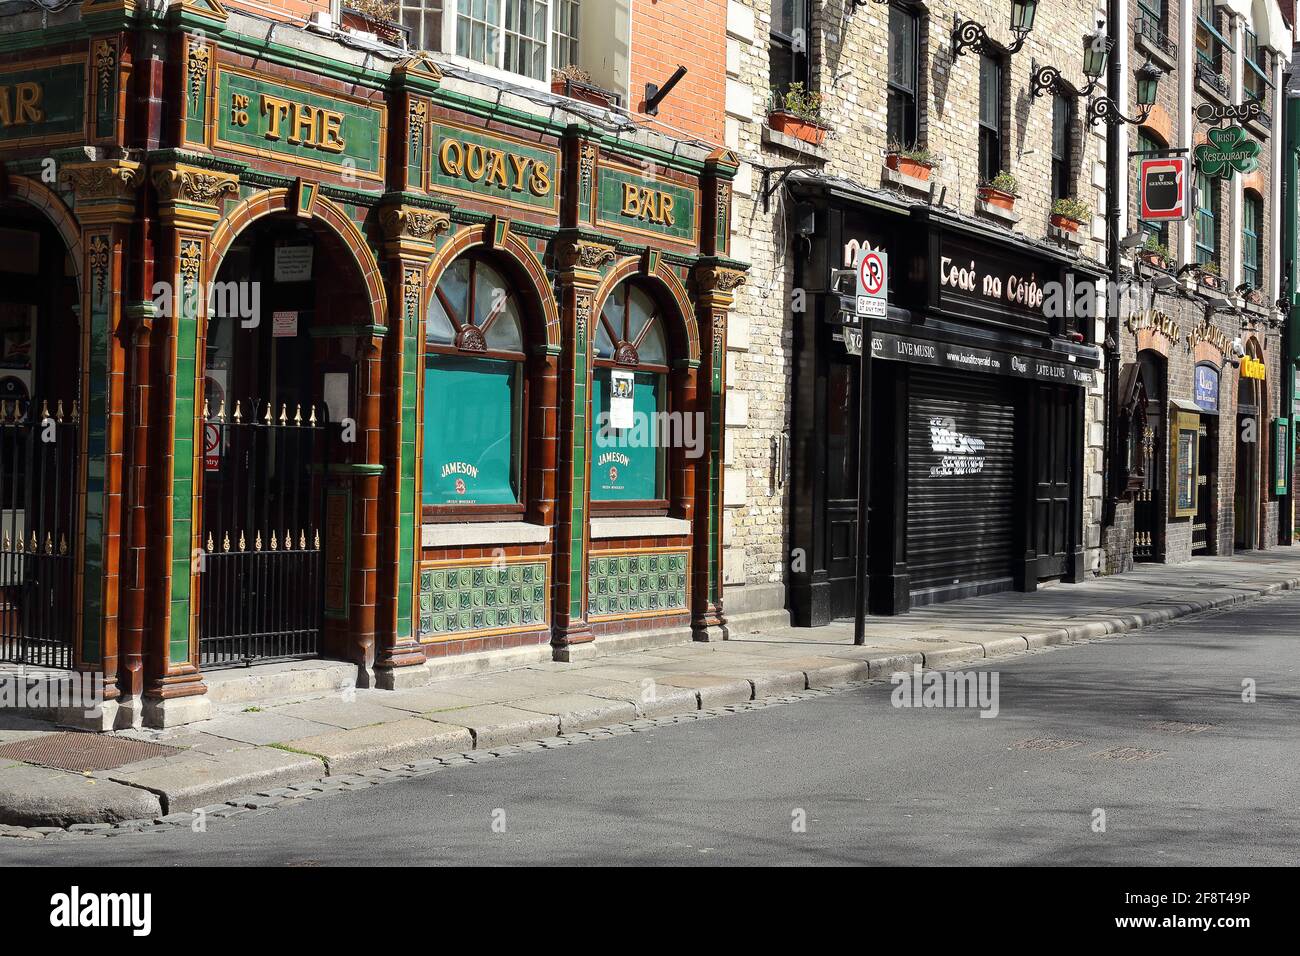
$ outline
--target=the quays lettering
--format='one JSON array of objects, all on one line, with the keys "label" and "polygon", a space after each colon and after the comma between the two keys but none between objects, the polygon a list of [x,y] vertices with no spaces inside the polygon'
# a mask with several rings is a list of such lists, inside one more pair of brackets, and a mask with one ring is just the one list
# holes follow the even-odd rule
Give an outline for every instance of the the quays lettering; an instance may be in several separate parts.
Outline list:
[{"label": "the quays lettering", "polygon": [[[271,141],[285,141],[292,145],[316,149],[335,154],[342,153],[346,146],[343,130],[344,115],[340,112],[262,93],[261,92],[258,112],[262,122],[262,131],[265,138]],[[247,126],[250,121],[250,99],[248,95],[236,93],[231,96],[231,124],[235,126]]]},{"label": "the quays lettering", "polygon": [[552,188],[551,171],[548,164],[528,156],[474,143],[449,138],[443,140],[438,152],[439,167],[444,174],[475,184],[487,185],[515,193],[527,193],[536,197],[548,196]]},{"label": "the quays lettering", "polygon": [[28,81],[7,85],[0,85],[0,127],[7,128],[42,123],[45,117],[43,106],[44,90],[38,82]]},{"label": "the quays lettering", "polygon": [[674,198],[667,193],[630,183],[622,183],[623,196],[621,210],[622,215],[660,225],[673,226],[675,221],[673,214]]},{"label": "the quays lettering", "polygon": [[980,295],[988,299],[1002,300],[1031,309],[1038,309],[1043,305],[1044,291],[1032,274],[1028,277],[1011,274],[1004,279],[999,276],[987,273],[980,274],[973,259],[966,265],[954,262],[951,257],[943,256],[940,261],[940,280],[943,285],[964,292]]}]

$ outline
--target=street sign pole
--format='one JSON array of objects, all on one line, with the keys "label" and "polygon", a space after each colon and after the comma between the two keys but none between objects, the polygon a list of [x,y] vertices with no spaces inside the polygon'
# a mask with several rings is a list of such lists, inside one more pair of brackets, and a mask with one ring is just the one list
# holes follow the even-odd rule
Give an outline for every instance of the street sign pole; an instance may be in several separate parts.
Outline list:
[{"label": "street sign pole", "polygon": [[854,645],[864,645],[868,594],[867,556],[871,447],[871,401],[872,387],[873,317],[886,315],[887,295],[888,257],[886,253],[863,249],[856,264],[856,307],[861,333],[859,391],[857,520]]}]

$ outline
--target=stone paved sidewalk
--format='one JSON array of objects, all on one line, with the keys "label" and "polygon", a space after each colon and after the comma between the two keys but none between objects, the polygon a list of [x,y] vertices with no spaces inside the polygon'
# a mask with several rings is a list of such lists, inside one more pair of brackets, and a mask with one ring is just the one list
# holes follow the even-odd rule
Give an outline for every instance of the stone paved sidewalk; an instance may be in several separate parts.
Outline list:
[{"label": "stone paved sidewalk", "polygon": [[[1146,566],[1126,575],[1046,588],[1034,594],[1002,593],[923,609],[895,618],[870,618],[867,646],[853,647],[850,621],[815,629],[784,628],[733,634],[729,642],[673,645],[571,663],[547,662],[511,670],[445,679],[418,689],[392,691],[345,689],[326,697],[236,705],[205,721],[165,731],[118,732],[180,748],[178,753],[131,763],[113,770],[79,774],[0,760],[0,835],[33,837],[71,826],[90,833],[124,819],[141,828],[160,818],[174,824],[196,807],[253,809],[299,796],[295,788],[316,792],[361,781],[376,768],[412,773],[427,762],[470,761],[530,741],[567,740],[597,728],[625,728],[658,718],[671,718],[880,678],[915,665],[946,668],[1075,641],[1090,640],[1300,587],[1300,548],[1286,548],[1227,559],[1209,558],[1172,566]],[[0,744],[50,734],[54,727],[0,713]]]}]

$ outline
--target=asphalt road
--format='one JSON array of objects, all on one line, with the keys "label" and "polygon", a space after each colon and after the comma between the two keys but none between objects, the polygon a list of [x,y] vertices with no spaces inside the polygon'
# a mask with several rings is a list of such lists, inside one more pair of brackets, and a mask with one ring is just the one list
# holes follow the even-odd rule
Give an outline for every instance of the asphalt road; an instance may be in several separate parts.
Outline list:
[{"label": "asphalt road", "polygon": [[[1300,594],[1103,641],[998,660],[999,715],[989,720],[975,710],[893,708],[889,683],[786,705],[462,767],[252,816],[210,822],[206,834],[181,831],[33,844],[0,840],[0,864],[313,865],[349,864],[748,864],[879,863],[906,864],[1257,864],[1296,865],[1300,848]],[[1242,683],[1256,682],[1257,702],[1242,702]],[[1094,829],[1097,809],[1105,810],[1105,832]]]}]

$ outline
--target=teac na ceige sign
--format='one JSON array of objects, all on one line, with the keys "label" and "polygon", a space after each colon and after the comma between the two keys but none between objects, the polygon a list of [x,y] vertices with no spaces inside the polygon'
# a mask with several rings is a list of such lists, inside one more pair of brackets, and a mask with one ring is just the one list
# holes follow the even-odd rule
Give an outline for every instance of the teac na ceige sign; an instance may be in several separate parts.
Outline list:
[{"label": "teac na ceige sign", "polygon": [[1188,218],[1187,186],[1188,182],[1186,156],[1145,158],[1140,162],[1140,219],[1148,221],[1178,221]]}]

